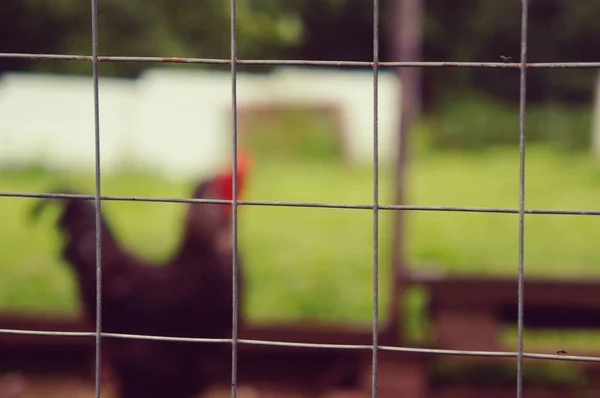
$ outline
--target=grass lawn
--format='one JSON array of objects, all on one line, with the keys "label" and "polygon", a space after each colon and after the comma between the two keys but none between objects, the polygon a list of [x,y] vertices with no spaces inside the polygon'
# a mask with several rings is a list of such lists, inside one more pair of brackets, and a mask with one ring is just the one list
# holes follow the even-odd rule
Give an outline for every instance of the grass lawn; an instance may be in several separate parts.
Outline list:
[{"label": "grass lawn", "polygon": [[[373,224],[371,210],[295,208],[248,206],[240,210],[240,242],[245,260],[248,289],[246,312],[253,321],[314,319],[312,320],[370,322],[372,303]],[[60,239],[54,227],[56,211],[34,224],[27,221],[28,211],[34,203],[32,199],[0,198],[2,261],[0,265],[0,309],[69,312],[76,311],[74,282],[68,269],[59,258]],[[407,219],[407,253],[412,267],[434,265],[454,273],[517,275],[518,215],[435,212],[409,212]],[[410,204],[517,208],[518,204],[518,151],[505,149],[472,154],[419,152],[412,163],[409,182]],[[258,161],[249,186],[248,199],[369,204],[373,196],[372,171],[368,168],[350,168],[324,161]],[[600,217],[532,215],[526,217],[526,276],[600,276],[600,251],[595,240],[600,227]],[[586,156],[559,154],[543,147],[530,146],[527,151],[526,204],[528,208],[559,209],[597,209],[600,196],[600,167]],[[179,230],[185,205],[177,204],[111,201],[104,204],[104,209],[120,240],[140,255],[157,260],[170,256],[179,238]],[[168,181],[155,176],[128,174],[103,178],[103,194],[186,197],[193,183]],[[89,194],[93,188],[93,174],[54,175],[41,171],[4,172],[0,177],[3,191],[40,192],[49,190],[55,181],[63,181]],[[391,212],[381,211],[380,254],[381,311],[383,316],[387,307],[387,289],[391,223]],[[381,203],[391,203],[391,170],[381,166]]]}]

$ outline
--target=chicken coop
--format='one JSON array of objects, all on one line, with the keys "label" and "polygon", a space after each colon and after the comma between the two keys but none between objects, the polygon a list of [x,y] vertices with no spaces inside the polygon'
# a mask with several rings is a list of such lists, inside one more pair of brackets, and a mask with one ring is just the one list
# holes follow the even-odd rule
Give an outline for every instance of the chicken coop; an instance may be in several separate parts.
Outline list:
[{"label": "chicken coop", "polygon": [[[92,56],[0,52],[0,60],[19,59],[92,63],[94,95],[94,194],[0,191],[1,198],[54,200],[65,205],[57,227],[68,237],[62,255],[77,269],[85,316],[29,315],[7,311],[0,315],[0,397],[75,396],[107,396],[140,397],[141,388],[127,395],[123,380],[129,378],[139,384],[167,381],[184,384],[194,378],[190,388],[181,392],[183,398],[190,390],[228,394],[245,398],[302,396],[407,398],[454,397],[585,397],[599,394],[600,358],[591,350],[560,349],[536,354],[524,349],[524,329],[599,329],[600,321],[593,315],[600,310],[600,298],[595,293],[600,283],[593,279],[525,277],[525,218],[552,215],[590,216],[600,214],[597,210],[545,210],[525,207],[525,155],[527,124],[527,73],[533,68],[599,68],[599,63],[528,63],[528,0],[521,1],[521,58],[499,62],[421,62],[423,6],[420,0],[405,0],[389,3],[391,61],[380,60],[381,4],[373,0],[373,53],[370,61],[246,60],[238,59],[236,0],[231,1],[231,55],[229,59],[100,56],[98,49],[98,5],[92,0]],[[170,64],[217,65],[229,67],[231,121],[214,122],[231,133],[232,161],[227,172],[201,182],[188,200],[105,195],[101,190],[100,65],[117,62],[148,62]],[[346,67],[369,69],[373,75],[368,95],[372,95],[373,122],[354,116],[364,104],[357,99],[354,107],[340,108],[327,103],[319,108],[333,119],[337,130],[351,129],[357,136],[370,126],[369,145],[373,145],[372,203],[365,205],[246,200],[238,197],[245,184],[242,169],[247,162],[237,131],[264,114],[276,113],[286,106],[283,101],[260,102],[238,108],[237,95],[238,67],[276,65]],[[341,208],[372,213],[373,323],[353,327],[333,322],[304,322],[252,323],[241,311],[247,290],[242,285],[245,260],[243,253],[238,257],[238,207],[249,206]],[[519,72],[519,195],[518,208],[499,208],[448,206],[419,206],[407,204],[407,174],[413,134],[422,103],[422,68],[491,68]],[[408,263],[406,251],[406,216],[408,212],[502,213],[518,217],[518,259],[514,277],[460,276]],[[164,265],[177,271],[164,274],[122,249],[99,208],[104,201],[175,202],[189,205],[179,251]],[[393,213],[388,295],[380,294],[380,218],[383,212]],[[386,92],[386,99],[401,98],[394,118],[378,118],[381,105],[379,80],[383,70],[394,69],[400,82],[397,93]],[[419,316],[427,322],[427,338],[415,341],[409,337],[405,327],[410,318],[406,304],[413,291],[420,290],[425,298]],[[394,205],[380,202],[379,145],[384,141],[386,154],[394,159]],[[144,372],[152,359],[162,355],[167,366],[184,364],[188,373],[182,377],[166,369]],[[364,142],[348,143],[340,133],[334,140],[352,157],[365,158]],[[150,290],[166,280],[177,281],[151,299],[127,300],[137,292]],[[511,349],[502,338],[506,327],[516,328],[516,350]],[[545,367],[556,365],[573,377],[547,378]],[[199,258],[210,258],[211,269],[189,271]],[[170,128],[150,118],[143,126],[156,132]],[[150,162],[163,149],[159,144],[144,161]],[[379,301],[387,302],[386,323],[379,309]],[[396,137],[379,132],[397,125]],[[54,377],[65,381],[60,386],[46,387]],[[207,357],[196,370],[196,357]],[[299,93],[294,100],[308,107]],[[151,393],[159,394],[159,387],[147,387]],[[159,325],[157,313],[169,325]],[[136,327],[120,327],[130,321]],[[289,90],[278,88],[280,96]],[[138,278],[122,276],[140,273]],[[205,331],[211,336],[198,338]],[[120,319],[108,311],[121,314]]]}]

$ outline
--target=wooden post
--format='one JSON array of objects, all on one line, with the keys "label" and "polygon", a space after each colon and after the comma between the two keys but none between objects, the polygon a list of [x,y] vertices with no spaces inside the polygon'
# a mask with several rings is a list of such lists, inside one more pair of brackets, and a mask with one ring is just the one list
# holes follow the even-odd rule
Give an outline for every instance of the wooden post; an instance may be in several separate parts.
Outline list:
[{"label": "wooden post", "polygon": [[598,74],[596,79],[595,92],[595,101],[593,109],[592,137],[592,152],[596,158],[600,158],[600,74]]},{"label": "wooden post", "polygon": [[[421,100],[420,69],[415,67],[403,67],[396,70],[401,82],[401,107],[397,157],[395,175],[396,179],[395,198],[395,203],[399,205],[405,203],[406,167],[408,163],[408,155],[410,143],[410,131],[420,111]],[[391,41],[392,48],[391,53],[394,61],[420,61],[421,55],[423,25],[422,21],[423,7],[422,0],[389,0],[392,2]],[[401,323],[403,319],[401,300],[407,275],[406,273],[404,231],[404,211],[395,211],[392,252],[392,301],[390,305],[390,317],[389,332],[393,341],[397,341],[401,332]]]}]

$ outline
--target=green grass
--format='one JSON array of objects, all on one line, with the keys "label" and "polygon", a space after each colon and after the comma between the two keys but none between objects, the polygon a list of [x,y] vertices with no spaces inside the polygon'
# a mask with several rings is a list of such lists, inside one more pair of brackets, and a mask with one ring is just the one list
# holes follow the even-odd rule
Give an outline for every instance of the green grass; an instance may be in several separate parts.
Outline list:
[{"label": "green grass", "polygon": [[[245,311],[253,321],[289,320],[317,320],[335,322],[370,322],[372,305],[373,213],[368,210],[299,208],[247,206],[240,211],[240,243],[245,261],[248,290]],[[3,260],[0,264],[0,309],[76,312],[75,285],[69,269],[59,258],[60,239],[54,226],[56,211],[36,223],[28,223],[27,214],[34,202],[30,199],[1,198],[0,214],[3,224],[1,236]],[[506,275],[517,276],[518,215],[438,212],[409,212],[407,218],[407,254],[412,267],[436,266],[453,273]],[[410,204],[518,208],[518,154],[516,150],[502,149],[479,154],[418,152],[411,167],[408,188]],[[373,200],[371,168],[352,168],[328,161],[271,160],[259,158],[249,184],[248,199],[257,200],[367,204]],[[525,263],[527,276],[600,277],[600,254],[596,241],[600,218],[589,216],[558,216],[532,215],[525,218]],[[598,209],[597,200],[600,196],[600,170],[597,163],[585,155],[559,153],[547,148],[530,146],[527,152],[526,207],[547,209]],[[177,244],[184,205],[178,204],[109,201],[104,203],[104,209],[120,240],[141,256],[157,260],[168,258]],[[155,176],[128,174],[103,178],[103,192],[108,195],[187,196],[193,183],[168,181]],[[3,191],[36,192],[48,190],[55,181],[64,181],[84,192],[93,192],[92,174],[55,175],[40,171],[2,173],[1,178]],[[382,210],[380,220],[380,255],[381,311],[385,318],[388,294],[391,212]],[[391,203],[391,172],[386,166],[381,167],[381,203]]]},{"label": "green grass", "polygon": [[[244,254],[249,284],[248,313],[252,319],[297,319],[312,316],[322,319],[352,319],[355,313],[360,321],[369,318],[372,253],[372,213],[367,211],[270,207],[243,207],[240,213],[240,244]],[[3,198],[2,215],[5,225],[3,229],[4,257],[0,271],[0,307],[18,309],[28,308],[61,311],[73,311],[75,301],[73,281],[67,267],[59,258],[60,240],[54,229],[55,215],[47,215],[37,224],[27,223],[27,213],[33,204],[33,199]],[[260,162],[249,184],[248,198],[258,200],[368,203],[371,199],[372,184],[369,170],[353,170],[320,163],[304,164],[297,162],[272,164]],[[159,260],[171,255],[179,238],[179,230],[185,205],[177,204],[138,202],[105,202],[104,209],[120,240],[137,253],[148,258]],[[103,179],[103,192],[108,195],[187,196],[192,183],[177,183],[142,175],[123,175]],[[26,192],[45,191],[58,179],[91,194],[93,187],[92,175],[52,175],[42,172],[21,173],[4,173],[2,180],[6,190]]]},{"label": "green grass", "polygon": [[[516,271],[518,240],[517,214],[452,213],[448,212],[426,213],[411,213],[410,221],[409,250],[411,259],[439,263],[453,272],[514,275]],[[411,203],[421,205],[433,205],[517,208],[519,203],[519,160],[517,149],[489,151],[479,154],[452,153],[448,154],[432,154],[415,162],[409,188],[412,195]],[[600,218],[586,216],[541,215],[527,215],[525,231],[525,255],[528,275],[584,276],[600,274],[600,270],[597,266],[600,254],[595,248],[594,232],[600,228]],[[527,152],[526,183],[526,207],[542,209],[597,209],[600,190],[600,170],[597,163],[585,155],[561,154],[542,147],[530,146]]]}]

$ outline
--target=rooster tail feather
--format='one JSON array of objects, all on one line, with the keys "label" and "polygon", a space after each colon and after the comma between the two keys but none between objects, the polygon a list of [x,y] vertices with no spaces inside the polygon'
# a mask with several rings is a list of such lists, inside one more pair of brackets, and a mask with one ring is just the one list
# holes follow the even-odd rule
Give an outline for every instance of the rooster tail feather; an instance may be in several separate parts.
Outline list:
[{"label": "rooster tail feather", "polygon": [[48,192],[50,196],[39,199],[30,210],[28,220],[32,223],[38,220],[42,213],[43,213],[50,203],[57,201],[63,201],[67,199],[57,195],[71,194],[75,194],[72,191],[66,188],[56,188]]},{"label": "rooster tail feather", "polygon": [[[64,210],[60,218],[59,223],[61,229],[67,236],[68,242],[65,251],[65,256],[72,259],[76,257],[82,261],[90,262],[95,264],[96,244],[96,207],[92,200],[86,199],[66,199]],[[101,241],[101,246],[104,262],[110,262],[115,258],[121,256],[122,252],[105,218],[101,214],[100,219]]]},{"label": "rooster tail feather", "polygon": [[[30,221],[36,221],[51,202],[61,202],[61,213],[57,221],[58,226],[65,236],[67,242],[62,253],[65,258],[79,267],[84,266],[83,263],[95,264],[96,242],[96,209],[92,199],[64,197],[64,195],[75,195],[75,192],[64,187],[60,187],[50,191],[50,196],[38,200],[30,211],[29,216]],[[102,237],[101,242],[104,258],[108,261],[113,256],[121,254],[121,250],[108,224],[102,214],[100,226]]]}]

